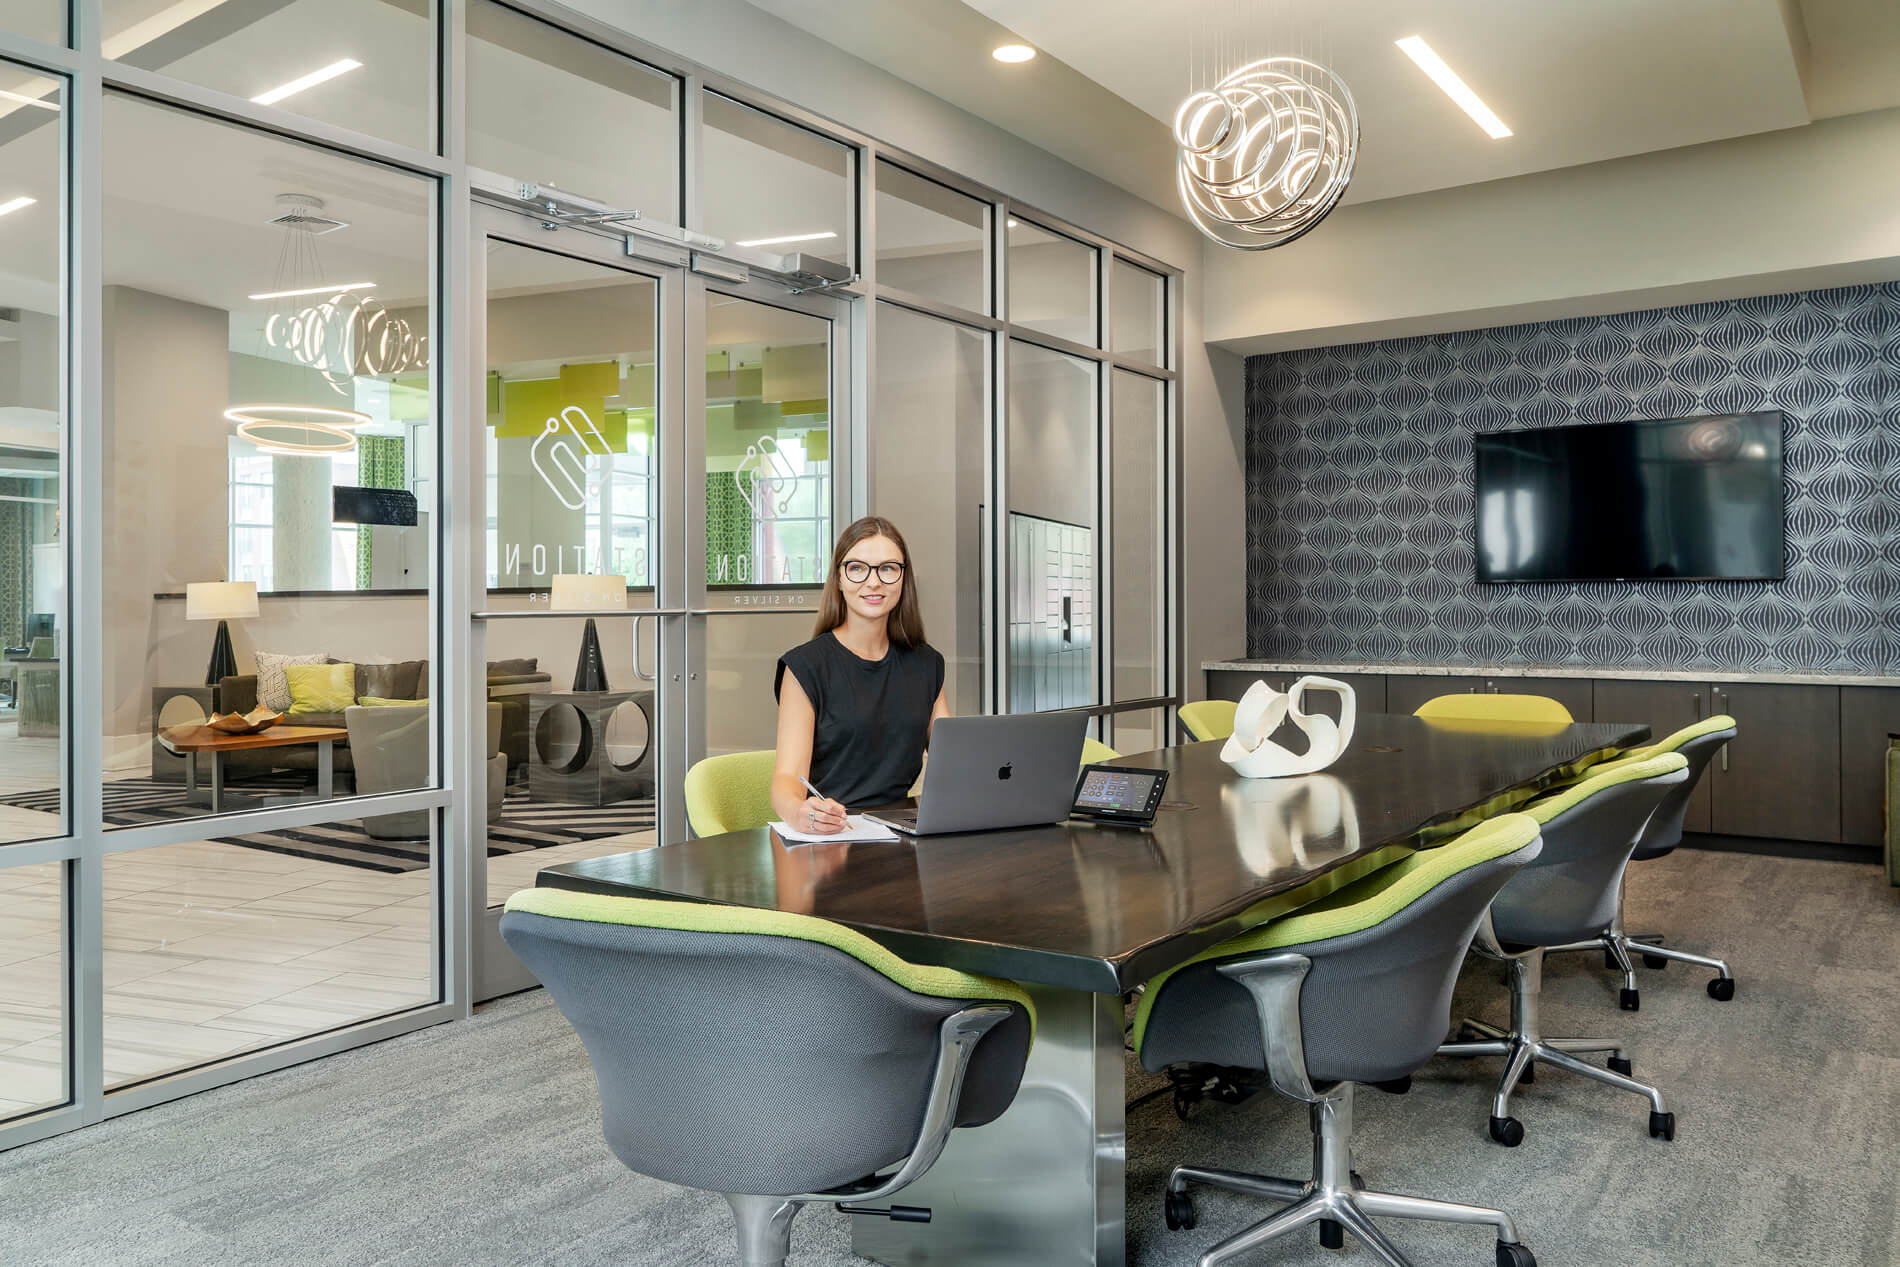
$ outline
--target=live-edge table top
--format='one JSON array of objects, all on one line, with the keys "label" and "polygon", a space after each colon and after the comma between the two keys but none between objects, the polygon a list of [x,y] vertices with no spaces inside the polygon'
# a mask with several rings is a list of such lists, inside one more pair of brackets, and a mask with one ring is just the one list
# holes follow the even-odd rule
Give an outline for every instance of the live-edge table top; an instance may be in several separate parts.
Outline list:
[{"label": "live-edge table top", "polygon": [[1601,757],[1650,737],[1645,725],[1428,721],[1408,716],[1360,714],[1350,748],[1321,774],[1281,779],[1242,779],[1219,760],[1219,740],[1123,757],[1118,764],[1170,771],[1164,802],[1150,831],[1075,822],[1033,828],[904,839],[894,843],[783,845],[767,827],[558,865],[539,872],[538,884],[610,894],[716,902],[807,913],[858,929],[909,960],[1070,989],[1119,994],[1283,908],[1290,909],[1512,807]]}]

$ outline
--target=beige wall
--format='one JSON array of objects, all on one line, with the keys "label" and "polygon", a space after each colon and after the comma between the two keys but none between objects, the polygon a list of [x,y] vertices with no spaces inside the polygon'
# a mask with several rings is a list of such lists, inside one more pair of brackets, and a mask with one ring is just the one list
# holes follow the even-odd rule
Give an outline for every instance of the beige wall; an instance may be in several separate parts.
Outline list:
[{"label": "beige wall", "polygon": [[228,465],[225,427],[216,422],[228,404],[228,315],[223,311],[119,285],[104,290],[104,568],[105,728],[108,735],[143,734],[148,729],[151,685],[202,682],[213,627],[201,626],[196,669],[183,678],[167,676],[182,629],[172,630],[155,607],[154,593],[182,591],[187,582],[225,579],[227,560]]},{"label": "beige wall", "polygon": [[1231,350],[1252,353],[1820,287],[1900,279],[1900,110],[1886,110],[1792,129],[1358,206],[1344,205],[1318,230],[1286,248],[1250,255],[1208,247],[1206,338]]}]

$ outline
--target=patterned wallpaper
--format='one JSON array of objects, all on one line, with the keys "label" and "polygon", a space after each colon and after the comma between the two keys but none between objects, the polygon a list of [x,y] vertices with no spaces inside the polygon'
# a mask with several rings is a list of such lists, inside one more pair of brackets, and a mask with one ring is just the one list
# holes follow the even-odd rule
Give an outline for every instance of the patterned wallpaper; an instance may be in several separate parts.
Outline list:
[{"label": "patterned wallpaper", "polygon": [[[1900,282],[1701,304],[1257,356],[1247,362],[1248,655],[1255,658],[1364,662],[1588,664],[1883,672],[1900,662]],[[1475,581],[1471,434],[1477,431],[1739,412],[1780,408],[1789,419],[1785,451],[1787,569],[1781,582],[1610,582],[1480,585]]]}]

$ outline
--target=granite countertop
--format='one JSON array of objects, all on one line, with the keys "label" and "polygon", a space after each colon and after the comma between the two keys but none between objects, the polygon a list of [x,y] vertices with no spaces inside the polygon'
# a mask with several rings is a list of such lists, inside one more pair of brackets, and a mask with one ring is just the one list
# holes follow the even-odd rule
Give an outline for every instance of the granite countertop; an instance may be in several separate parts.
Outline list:
[{"label": "granite countertop", "polygon": [[1708,668],[1608,667],[1581,665],[1443,665],[1367,663],[1299,663],[1280,661],[1236,659],[1202,662],[1203,670],[1267,673],[1328,673],[1418,676],[1471,676],[1476,677],[1621,679],[1684,682],[1746,682],[1832,686],[1900,686],[1900,676],[1889,674],[1781,671],[1741,672]]}]

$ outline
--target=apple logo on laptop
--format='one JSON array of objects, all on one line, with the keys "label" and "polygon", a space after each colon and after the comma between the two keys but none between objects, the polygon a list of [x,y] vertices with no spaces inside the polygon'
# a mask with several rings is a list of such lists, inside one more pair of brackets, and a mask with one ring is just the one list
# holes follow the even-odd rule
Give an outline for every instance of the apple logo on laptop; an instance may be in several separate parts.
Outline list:
[{"label": "apple logo on laptop", "polygon": [[999,780],[1008,781],[1012,776],[1012,771],[1013,763],[1005,763],[997,770],[997,776]]}]

